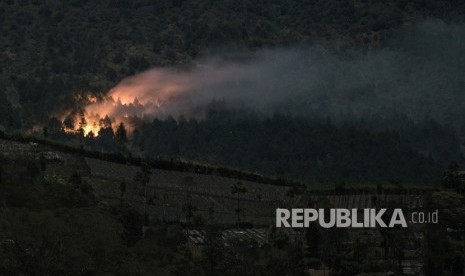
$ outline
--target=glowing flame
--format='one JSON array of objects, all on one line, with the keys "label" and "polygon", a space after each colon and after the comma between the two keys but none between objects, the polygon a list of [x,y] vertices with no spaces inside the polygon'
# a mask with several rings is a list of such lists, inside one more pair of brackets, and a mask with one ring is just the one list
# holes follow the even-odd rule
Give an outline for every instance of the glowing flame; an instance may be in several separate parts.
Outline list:
[{"label": "glowing flame", "polygon": [[197,66],[195,70],[185,71],[177,71],[165,69],[153,69],[124,79],[117,85],[109,91],[107,95],[99,98],[94,96],[78,96],[78,100],[85,106],[81,114],[76,115],[75,121],[82,121],[69,131],[76,132],[80,131],[87,135],[92,132],[96,137],[102,127],[101,120],[107,116],[111,119],[112,125],[115,129],[122,121],[130,132],[131,130],[131,118],[148,118],[172,116],[176,118],[181,115],[188,117],[201,117],[205,111],[205,107],[217,96],[222,99],[227,95],[239,96],[237,92],[232,93],[224,87],[234,88],[234,84],[253,75],[248,71],[234,64],[226,66]]},{"label": "glowing flame", "polygon": [[81,128],[86,136],[91,132],[96,136],[102,127],[101,120],[107,116],[111,119],[113,128],[118,126],[122,121],[130,131],[131,127],[129,120],[132,116],[140,118],[146,116],[165,116],[168,114],[172,114],[174,101],[178,100],[181,95],[191,87],[188,85],[189,79],[172,71],[160,70],[151,70],[125,79],[109,91],[108,95],[100,99],[94,96],[80,96],[80,100],[85,103],[84,111],[80,118],[76,118],[76,121],[84,121],[83,125],[78,123],[72,131],[76,132]]},{"label": "glowing flame", "polygon": [[100,126],[99,128],[95,123],[90,123],[92,124],[87,125],[83,128],[84,132],[85,135],[89,135],[90,131],[91,132],[98,135],[98,131],[100,130]]}]

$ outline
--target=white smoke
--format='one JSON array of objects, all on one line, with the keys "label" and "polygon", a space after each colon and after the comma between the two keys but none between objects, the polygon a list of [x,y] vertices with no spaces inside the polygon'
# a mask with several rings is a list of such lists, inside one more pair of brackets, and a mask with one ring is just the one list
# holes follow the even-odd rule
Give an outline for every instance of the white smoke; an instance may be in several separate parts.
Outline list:
[{"label": "white smoke", "polygon": [[414,119],[424,118],[430,116],[442,122],[448,122],[458,125],[463,122],[462,113],[465,107],[465,26],[450,25],[435,21],[427,21],[407,31],[391,44],[391,49],[379,50],[349,58],[345,58],[322,51],[316,47],[264,50],[249,55],[240,61],[234,61],[218,57],[199,60],[187,70],[157,68],[126,78],[113,88],[108,95],[115,101],[110,104],[99,102],[87,106],[87,113],[106,113],[110,116],[177,116],[181,115],[194,116],[214,99],[223,100],[229,105],[241,105],[265,112],[281,110],[302,114],[326,113],[333,116],[388,116],[394,113],[404,114]]}]

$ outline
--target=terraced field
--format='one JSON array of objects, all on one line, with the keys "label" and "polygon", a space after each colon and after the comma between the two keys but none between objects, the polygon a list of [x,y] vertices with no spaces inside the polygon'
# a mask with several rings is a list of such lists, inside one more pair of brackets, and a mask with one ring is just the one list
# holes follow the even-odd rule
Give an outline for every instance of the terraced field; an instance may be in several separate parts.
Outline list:
[{"label": "terraced field", "polygon": [[[182,218],[182,203],[188,198],[204,218],[208,215],[209,210],[213,210],[213,214],[218,221],[224,223],[237,221],[235,210],[237,206],[238,196],[231,194],[231,187],[240,181],[248,191],[239,196],[240,206],[244,220],[251,221],[261,224],[268,224],[274,217],[274,211],[277,206],[288,205],[291,199],[285,195],[289,187],[278,186],[209,175],[153,169],[147,190],[150,199],[149,213],[154,216],[163,217],[167,220],[178,220]],[[142,187],[133,180],[140,168],[133,166],[118,164],[91,158],[85,158],[85,162],[91,169],[91,175],[85,178],[103,198],[112,203],[120,202],[120,183],[124,180],[127,184],[127,190],[125,199],[137,208],[142,208],[143,202],[143,196]],[[185,182],[186,178],[192,179],[187,186]]]},{"label": "terraced field", "polygon": [[[235,211],[240,200],[241,220],[267,225],[274,219],[274,211],[276,207],[287,205],[293,200],[285,195],[290,187],[265,184],[211,175],[155,169],[151,169],[150,181],[147,186],[147,193],[149,200],[147,211],[151,217],[163,218],[169,221],[177,221],[183,218],[182,206],[188,198],[197,209],[197,213],[205,217],[213,215],[217,222],[226,223],[233,223],[237,221],[237,215]],[[4,140],[0,140],[0,153],[8,158],[10,163],[19,158],[30,158],[39,159],[41,155],[46,157],[47,163],[47,169],[46,173],[55,175],[64,182],[76,171],[93,187],[96,194],[109,204],[119,204],[121,199],[120,184],[122,180],[126,182],[127,190],[124,197],[125,202],[140,210],[144,209],[144,200],[142,188],[134,179],[140,167],[115,163],[92,158],[87,158],[54,150],[46,146],[33,143],[21,143]],[[231,193],[231,187],[239,182],[248,190],[238,196]],[[193,179],[187,187],[185,182],[186,178]]]},{"label": "terraced field", "polygon": [[[422,209],[424,204],[424,196],[422,192],[391,193],[389,189],[379,194],[375,190],[355,193],[338,194],[333,191],[314,193],[310,192],[303,196],[291,197],[287,195],[290,187],[266,184],[212,175],[156,169],[151,170],[150,180],[146,187],[147,199],[147,204],[145,204],[144,190],[140,183],[134,180],[141,168],[134,165],[115,163],[94,158],[83,157],[78,155],[58,151],[46,146],[33,143],[22,143],[5,140],[0,140],[0,153],[8,158],[9,162],[13,164],[14,160],[20,158],[45,158],[47,163],[46,174],[54,175],[65,183],[74,171],[78,172],[84,181],[88,182],[93,188],[95,192],[106,204],[113,205],[120,204],[122,199],[120,185],[123,180],[126,184],[126,191],[122,200],[141,211],[145,209],[150,217],[172,221],[179,221],[185,218],[183,207],[188,200],[197,209],[196,214],[213,220],[218,223],[234,224],[239,219],[243,222],[250,222],[259,227],[267,227],[274,224],[276,208],[308,207],[317,202],[325,202],[326,207],[351,208],[370,208],[384,206],[390,204],[409,209]],[[231,193],[231,188],[239,182],[246,188],[247,192],[236,194]],[[236,212],[238,205],[241,210],[239,218]]]},{"label": "terraced field", "polygon": [[[7,168],[21,164],[20,160],[29,159],[47,162],[44,176],[52,176],[65,186],[73,173],[78,172],[82,180],[90,184],[103,205],[120,205],[122,200],[142,213],[146,211],[149,217],[174,222],[183,221],[186,216],[184,207],[187,201],[196,207],[195,215],[200,216],[208,223],[223,224],[226,228],[221,235],[226,245],[231,239],[248,240],[261,244],[265,243],[275,222],[275,208],[286,208],[324,207],[329,208],[374,208],[394,206],[403,208],[405,212],[413,210],[422,210],[425,206],[426,190],[412,190],[406,189],[386,190],[366,189],[337,191],[333,190],[321,191],[308,191],[301,195],[289,196],[290,187],[255,182],[212,175],[152,168],[150,172],[150,179],[145,189],[134,179],[143,168],[130,164],[122,164],[60,151],[48,146],[34,143],[22,143],[0,139],[0,152]],[[415,244],[422,240],[421,235],[411,240],[413,245],[404,251],[410,255],[402,264],[403,273],[414,274],[420,271],[422,264],[418,258],[419,247]],[[370,239],[374,251],[381,251],[382,238],[376,229],[355,229],[349,232],[354,237],[349,240]],[[190,229],[185,231],[195,248],[202,246],[205,238],[205,230]],[[304,231],[291,229],[282,229],[298,240],[304,239]],[[231,188],[239,182],[248,190],[243,193],[233,194]],[[252,224],[251,229],[238,229],[234,227],[238,220]],[[126,191],[122,197],[120,185],[123,180],[126,184]],[[28,181],[27,175],[19,175],[18,177]],[[378,258],[382,259],[382,253],[376,253]],[[240,216],[236,211],[239,206],[241,210]]]}]

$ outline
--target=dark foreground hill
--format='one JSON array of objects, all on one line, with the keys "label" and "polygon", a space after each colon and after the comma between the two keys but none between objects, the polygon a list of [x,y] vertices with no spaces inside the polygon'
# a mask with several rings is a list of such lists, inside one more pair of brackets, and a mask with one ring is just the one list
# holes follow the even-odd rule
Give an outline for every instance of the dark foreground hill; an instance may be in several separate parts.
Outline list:
[{"label": "dark foreground hill", "polygon": [[[184,275],[237,275],[241,273],[248,275],[303,275],[304,271],[321,271],[330,269],[335,275],[355,275],[362,272],[383,272],[399,270],[405,272],[440,271],[446,267],[451,271],[462,271],[456,260],[463,258],[458,240],[463,230],[463,197],[453,192],[406,188],[346,189],[340,187],[336,190],[303,192],[302,186],[289,187],[184,171],[173,171],[113,162],[104,159],[87,157],[40,144],[0,140],[1,171],[0,193],[0,272],[4,275]],[[386,206],[402,207],[408,215],[410,211],[440,208],[441,223],[437,225],[411,225],[406,229],[325,229],[315,226],[308,229],[282,230],[274,227],[275,208],[308,207],[370,208]],[[445,252],[437,243],[456,248]]]}]

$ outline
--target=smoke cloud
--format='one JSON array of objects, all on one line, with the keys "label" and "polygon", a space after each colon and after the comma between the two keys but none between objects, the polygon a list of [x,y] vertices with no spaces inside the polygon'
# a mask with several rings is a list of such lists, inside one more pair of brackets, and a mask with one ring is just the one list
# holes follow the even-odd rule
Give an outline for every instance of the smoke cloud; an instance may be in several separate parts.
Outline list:
[{"label": "smoke cloud", "polygon": [[181,70],[156,68],[124,79],[109,92],[105,100],[92,103],[86,107],[86,113],[101,116],[108,115],[117,121],[120,117],[137,116],[164,117],[170,115],[175,116],[199,117],[206,106],[214,99],[223,100],[230,106],[246,106],[267,114],[279,110],[304,115],[317,113],[338,118],[371,116],[386,117],[395,114],[404,114],[415,120],[430,118],[456,126],[463,125],[465,104],[465,26],[451,25],[436,21],[427,21],[403,31],[383,50],[378,50],[347,58],[325,52],[323,48],[315,46],[304,48],[263,50],[237,60],[220,56],[199,60],[188,69]]}]

